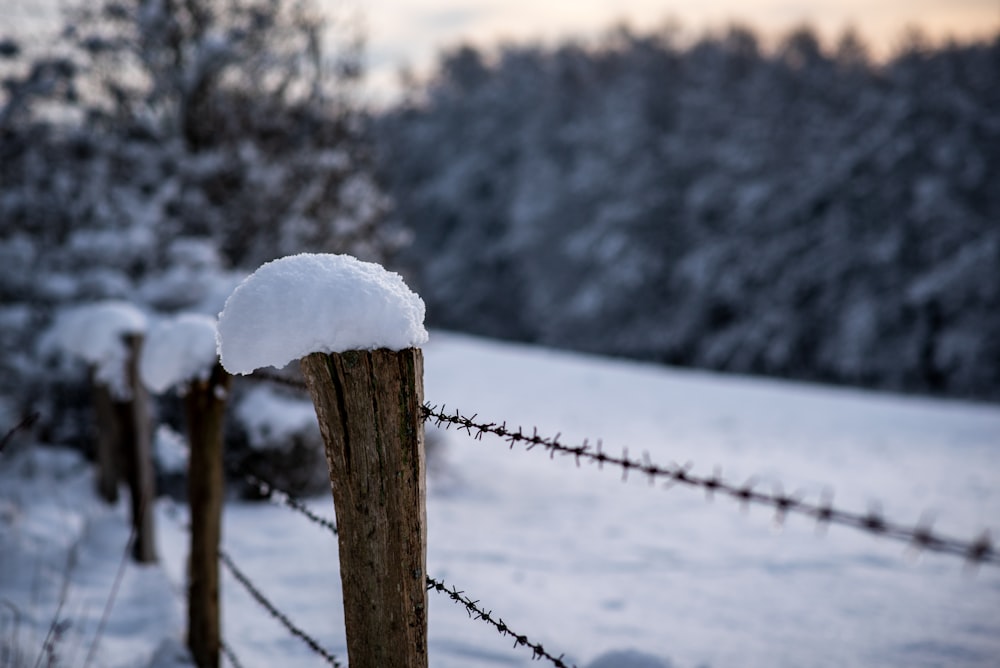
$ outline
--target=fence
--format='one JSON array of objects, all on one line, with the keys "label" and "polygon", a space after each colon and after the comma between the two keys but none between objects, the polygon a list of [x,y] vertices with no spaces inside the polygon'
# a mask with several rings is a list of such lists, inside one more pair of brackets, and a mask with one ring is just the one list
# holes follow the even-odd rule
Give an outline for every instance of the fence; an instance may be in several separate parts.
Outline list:
[{"label": "fence", "polygon": [[[559,434],[553,437],[543,436],[535,428],[529,432],[520,427],[508,427],[507,423],[477,421],[478,414],[467,417],[456,411],[448,412],[446,408],[424,403],[422,410],[423,419],[445,429],[456,428],[478,441],[488,434],[495,435],[511,447],[520,446],[528,450],[542,448],[553,457],[557,455],[573,459],[578,467],[583,461],[602,468],[606,466],[620,469],[624,481],[633,472],[648,478],[650,482],[664,481],[666,489],[677,486],[703,490],[710,498],[714,495],[726,496],[744,505],[758,505],[773,509],[777,520],[782,522],[788,514],[805,515],[823,525],[834,524],[861,530],[882,538],[908,543],[919,550],[962,557],[972,564],[1000,565],[1000,557],[987,530],[974,540],[963,540],[936,534],[928,523],[911,526],[891,521],[874,508],[865,514],[837,509],[828,495],[816,502],[810,502],[780,491],[768,492],[759,490],[753,480],[740,485],[724,480],[718,472],[710,476],[701,476],[690,473],[694,464],[662,466],[653,462],[645,452],[640,459],[630,458],[626,447],[620,455],[609,454],[598,440],[593,445],[587,440],[576,446],[566,445],[559,440]],[[305,384],[274,374],[257,371],[254,378],[302,390],[306,389]]]},{"label": "fence", "polygon": [[[498,633],[514,640],[514,647],[526,647],[532,651],[532,658],[548,660],[559,668],[569,668],[563,661],[563,655],[555,656],[546,651],[542,645],[531,641],[526,635],[515,632],[503,619],[489,610],[480,607],[479,601],[466,596],[465,592],[449,586],[442,580],[426,576],[426,589],[445,595],[465,609],[471,619],[481,620],[495,628]],[[297,627],[266,598],[255,584],[233,564],[231,557],[220,552],[220,557],[239,583],[244,586],[255,600],[293,634],[301,639],[316,653],[332,665],[339,665],[335,658],[320,646],[319,642]],[[304,502],[255,475],[244,473],[246,480],[266,499],[289,508],[300,514],[314,524],[336,536],[338,532],[334,522],[311,511]]]},{"label": "fence", "polygon": [[[543,436],[535,429],[510,428],[507,424],[479,420],[477,415],[467,416],[425,403],[421,413],[424,421],[440,427],[459,430],[477,441],[491,436],[511,448],[544,449],[552,457],[570,457],[578,466],[589,465],[616,469],[624,480],[635,474],[667,488],[688,488],[731,499],[742,505],[756,505],[772,510],[779,521],[792,514],[808,517],[822,525],[840,525],[868,533],[878,538],[905,543],[919,550],[959,557],[971,564],[1000,565],[1000,556],[987,533],[973,540],[962,540],[936,533],[928,524],[911,526],[892,521],[878,512],[856,513],[835,507],[830,496],[811,502],[783,492],[761,490],[752,482],[737,485],[727,481],[718,474],[699,476],[692,473],[691,466],[661,466],[644,453],[640,458],[630,457],[626,449],[619,455],[609,453],[601,444],[566,445],[556,437]],[[427,590],[446,596],[466,609],[470,618],[490,625],[499,633],[513,640],[514,646],[529,649],[533,659],[543,659],[556,666],[567,666],[561,654],[556,655],[509,626],[504,619],[461,590],[427,576]],[[257,476],[248,476],[248,480],[264,497],[293,510],[332,534],[337,534],[335,523],[312,512],[304,503]],[[256,372],[253,378],[304,390],[303,384],[278,375]]]},{"label": "fence", "polygon": [[[415,410],[417,421],[458,430],[477,440],[490,436],[511,448],[544,449],[551,457],[569,457],[579,466],[587,465],[618,470],[624,480],[635,474],[667,488],[687,488],[733,499],[740,504],[761,506],[772,510],[779,521],[792,514],[808,517],[822,525],[840,525],[866,532],[882,539],[906,543],[920,550],[959,557],[974,565],[1000,566],[1000,556],[987,532],[972,540],[963,540],[939,534],[926,524],[911,526],[892,521],[878,512],[857,513],[835,507],[829,497],[809,501],[781,491],[760,490],[754,483],[734,484],[716,473],[708,477],[691,473],[691,466],[661,465],[652,461],[647,453],[633,458],[624,448],[620,455],[610,453],[599,443],[564,444],[558,435],[552,437],[499,423],[479,420],[477,415],[468,416],[426,403],[418,403]],[[422,592],[444,595],[465,609],[471,619],[482,621],[513,642],[514,647],[530,650],[533,659],[543,659],[560,668],[565,667],[564,654],[554,654],[510,627],[504,619],[461,590],[426,574],[425,569],[404,568],[403,577],[419,577]],[[293,635],[299,638],[321,659],[334,666],[341,665],[338,659],[271,602],[260,589],[237,565],[231,555],[219,549],[216,538],[215,549],[203,549],[191,559],[208,560],[214,569],[221,563],[258,603]],[[287,507],[341,540],[336,523],[311,511],[303,502],[258,476],[249,476],[249,480],[266,498]],[[233,666],[240,666],[234,650],[218,633],[210,653],[200,655],[199,665],[218,665],[220,652]],[[377,398],[368,397],[360,403],[369,405],[399,403],[400,386],[389,384],[388,396]],[[275,375],[257,372],[255,378],[306,390],[306,384]],[[344,385],[339,385],[329,399],[333,403],[327,409],[345,413]],[[361,445],[365,435],[356,435],[353,443],[340,445],[346,452]],[[418,646],[423,642],[424,654],[419,660],[426,661],[426,636],[405,641]],[[425,614],[420,602],[410,599],[400,609],[416,609]],[[6,444],[17,429],[31,424],[27,417],[24,422],[6,435],[0,444]],[[219,627],[217,619],[188,622]],[[192,563],[192,574],[209,567],[205,564]],[[342,558],[341,569],[359,568]],[[421,394],[415,391],[407,400],[413,413],[412,402]],[[189,413],[189,424],[199,424],[198,420]],[[215,420],[211,430],[220,431],[220,424]],[[333,416],[329,422],[344,422],[341,417]],[[219,400],[221,395],[213,389],[209,394]],[[409,433],[406,428],[397,426],[396,432]],[[385,387],[381,382],[374,382],[369,387]],[[338,424],[326,424],[325,430],[336,428]],[[318,366],[326,365],[328,361],[317,359]],[[200,514],[192,508],[192,518]],[[218,405],[203,410],[218,410]],[[375,610],[383,612],[381,603]]]}]

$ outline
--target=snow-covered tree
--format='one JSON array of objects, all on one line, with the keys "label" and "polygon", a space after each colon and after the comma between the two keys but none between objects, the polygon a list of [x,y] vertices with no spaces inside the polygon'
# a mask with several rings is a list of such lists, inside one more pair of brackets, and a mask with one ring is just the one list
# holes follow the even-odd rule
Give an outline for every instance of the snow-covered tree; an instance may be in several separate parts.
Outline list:
[{"label": "snow-covered tree", "polygon": [[444,55],[433,77],[378,120],[381,168],[402,219],[413,222],[414,242],[404,253],[433,325],[684,365],[996,399],[1000,385],[1000,201],[990,176],[1000,172],[1000,88],[1000,41],[932,47],[914,33],[887,63],[874,63],[858,34],[848,31],[828,50],[808,27],[795,30],[769,50],[748,28],[734,27],[688,42],[674,27],[643,36],[619,28],[591,45],[508,46],[489,52],[466,47]]},{"label": "snow-covered tree", "polygon": [[[2,40],[0,67],[7,76],[0,97],[0,310],[5,350],[0,394],[26,402],[57,395],[33,386],[42,379],[33,341],[62,307],[106,298],[125,299],[149,309],[218,312],[238,276],[272,258],[301,251],[348,252],[367,259],[386,260],[401,236],[382,222],[387,202],[373,176],[365,116],[356,91],[361,75],[361,35],[347,15],[331,30],[306,0],[103,0],[70,8],[60,38],[43,47],[23,48],[12,38]],[[53,406],[46,416],[57,417],[63,408]]]}]

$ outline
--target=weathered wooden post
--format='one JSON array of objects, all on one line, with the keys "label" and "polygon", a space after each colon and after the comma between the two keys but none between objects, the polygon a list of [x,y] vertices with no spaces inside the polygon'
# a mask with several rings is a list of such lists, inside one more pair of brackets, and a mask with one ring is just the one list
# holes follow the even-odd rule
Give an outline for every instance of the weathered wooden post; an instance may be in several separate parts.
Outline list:
[{"label": "weathered wooden post", "polygon": [[132,556],[139,562],[156,561],[152,506],[155,498],[151,452],[148,398],[138,378],[138,358],[147,324],[145,315],[133,305],[118,301],[106,301],[82,306],[62,314],[49,334],[50,343],[62,352],[85,361],[89,365],[94,386],[98,426],[98,492],[109,502],[117,497],[117,469],[113,460],[120,458],[121,468],[130,487],[132,521],[135,537]]},{"label": "weathered wooden post", "polygon": [[220,664],[221,636],[218,551],[221,540],[222,509],[225,484],[223,463],[225,411],[231,377],[217,361],[215,319],[197,314],[185,314],[160,323],[151,330],[142,361],[142,374],[145,385],[152,391],[159,393],[177,385],[183,397],[189,449],[187,486],[191,521],[191,541],[188,578],[188,646],[198,668],[217,668]]},{"label": "weathered wooden post", "polygon": [[423,401],[423,358],[420,349],[409,348],[399,351],[384,350],[313,353],[301,359],[301,366],[314,403],[326,448],[339,533],[341,568],[349,657],[351,666],[426,666],[426,562],[425,469],[423,427],[420,411]]},{"label": "weathered wooden post", "polygon": [[423,326],[424,304],[397,276],[376,265],[339,255],[296,255],[264,265],[231,295],[219,319],[219,339],[222,364],[233,373],[248,373],[262,366],[283,366],[298,357],[316,408],[326,450],[339,533],[339,550],[349,662],[352,668],[427,668],[427,633],[425,469],[422,406],[423,401],[421,344],[428,338]]},{"label": "weathered wooden post", "polygon": [[96,379],[96,370],[92,367],[90,373],[96,424],[95,442],[97,473],[97,490],[100,497],[110,504],[117,503],[119,496],[119,484],[122,478],[121,464],[120,427],[118,423],[113,397],[109,387]]},{"label": "weathered wooden post", "polygon": [[118,404],[120,419],[125,475],[130,490],[131,512],[134,540],[132,547],[132,556],[138,563],[152,563],[156,561],[154,516],[155,480],[152,458],[151,425],[148,394],[139,377],[139,362],[144,336],[140,333],[127,333],[123,335],[127,352],[126,363],[126,376],[130,394],[128,399]]},{"label": "weathered wooden post", "polygon": [[188,494],[191,513],[191,541],[188,606],[188,645],[198,668],[218,668],[221,646],[221,629],[219,605],[219,567],[218,552],[221,539],[221,521],[224,490],[223,449],[223,426],[228,386],[232,377],[216,363],[208,379],[192,381],[185,397],[185,408],[190,449],[188,476]]}]

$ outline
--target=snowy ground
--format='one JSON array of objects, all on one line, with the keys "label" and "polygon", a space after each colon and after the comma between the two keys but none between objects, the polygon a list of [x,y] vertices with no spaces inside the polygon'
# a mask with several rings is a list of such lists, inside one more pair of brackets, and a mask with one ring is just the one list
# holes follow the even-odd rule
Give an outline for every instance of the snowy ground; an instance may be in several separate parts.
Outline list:
[{"label": "snowy ground", "polygon": [[[652,488],[637,475],[624,484],[619,473],[520,451],[487,436],[480,443],[454,430],[433,435],[428,505],[430,575],[466,591],[519,632],[583,667],[608,650],[632,648],[679,666],[1000,666],[1000,568],[967,569],[956,557],[911,554],[904,545],[835,526],[821,533],[806,519],[792,517],[780,528],[765,508],[742,511],[734,503],[689,490]],[[693,462],[693,472],[708,474],[718,465],[727,479],[740,482],[757,475],[766,489],[777,483],[815,498],[828,486],[841,509],[863,511],[878,503],[889,519],[914,523],[929,511],[940,533],[971,539],[985,528],[1000,534],[1000,408],[709,375],[489,342],[435,332],[426,348],[426,397],[432,403],[556,435],[569,444],[601,438],[609,450],[647,451],[657,464]],[[0,666],[34,665],[62,597],[55,665],[85,665],[127,540],[124,505],[105,509],[93,498],[90,471],[69,453],[35,448],[0,459]],[[328,534],[283,507],[233,502],[226,509],[224,546],[238,565],[298,624],[345,660],[336,545]],[[169,651],[183,635],[182,586],[187,541],[170,503],[162,502],[157,517],[162,568],[127,566],[92,666],[141,666],[165,639]],[[430,665],[443,668],[531,665],[531,656],[440,594],[430,593]],[[273,620],[229,577],[224,579],[224,636],[245,666],[319,666],[323,662]],[[332,503],[325,497],[309,501],[315,510],[332,517]]]}]

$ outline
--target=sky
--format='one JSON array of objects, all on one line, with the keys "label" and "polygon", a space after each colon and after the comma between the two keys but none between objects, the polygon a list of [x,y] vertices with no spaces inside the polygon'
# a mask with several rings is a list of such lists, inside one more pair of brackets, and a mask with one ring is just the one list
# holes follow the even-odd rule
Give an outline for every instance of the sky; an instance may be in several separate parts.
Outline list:
[{"label": "sky", "polygon": [[[735,22],[745,23],[768,35],[777,35],[805,22],[815,26],[828,40],[850,25],[864,34],[876,56],[883,56],[891,51],[905,28],[919,25],[932,38],[956,37],[962,39],[982,37],[1000,30],[1000,0],[700,0],[696,2],[669,0],[314,0],[332,16],[343,16],[344,8],[362,15],[368,41],[369,84],[377,99],[391,99],[398,90],[399,70],[406,66],[418,74],[428,72],[438,51],[465,42],[492,46],[500,41],[556,40],[564,37],[594,36],[612,24],[624,22],[636,30],[651,30],[673,19],[693,34]],[[67,4],[67,0],[0,0],[0,13],[7,25],[29,30],[53,21],[59,6]]]},{"label": "sky", "polygon": [[[745,23],[771,36],[805,23],[815,26],[828,40],[850,25],[864,34],[876,56],[883,56],[893,49],[906,27],[919,26],[933,39],[953,36],[962,39],[986,36],[1000,29],[1000,0],[700,0],[696,2],[673,0],[577,0],[556,2],[533,0],[368,0],[363,3],[369,38],[369,59],[371,83],[377,90],[390,93],[396,89],[399,69],[406,65],[418,73],[425,72],[441,49],[465,42],[490,45],[500,41],[555,40],[569,36],[591,36],[614,24],[624,22],[637,31],[655,29],[670,20],[679,21],[683,29],[696,33],[735,22]],[[341,6],[345,0],[321,0],[327,8]]]}]

